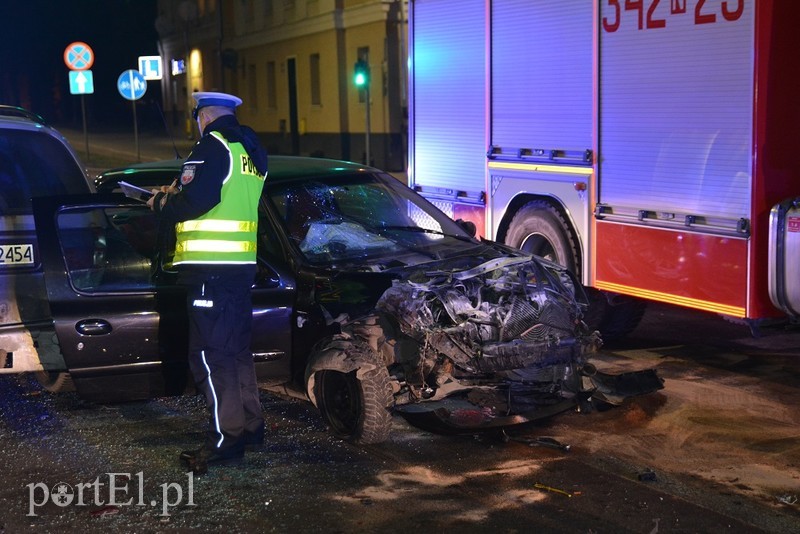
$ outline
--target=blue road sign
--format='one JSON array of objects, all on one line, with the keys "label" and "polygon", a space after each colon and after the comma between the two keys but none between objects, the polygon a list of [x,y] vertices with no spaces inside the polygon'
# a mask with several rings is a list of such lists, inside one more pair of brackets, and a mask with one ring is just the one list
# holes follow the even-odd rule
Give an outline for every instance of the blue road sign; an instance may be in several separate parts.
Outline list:
[{"label": "blue road sign", "polygon": [[147,83],[143,76],[136,70],[130,69],[123,72],[119,77],[117,83],[118,90],[122,96],[128,100],[136,100],[142,97],[145,93],[147,87]]},{"label": "blue road sign", "polygon": [[74,70],[69,72],[70,94],[94,94],[93,79],[93,75],[91,70]]},{"label": "blue road sign", "polygon": [[146,80],[161,80],[163,76],[163,65],[161,56],[139,56],[138,60],[139,64],[139,71]]}]

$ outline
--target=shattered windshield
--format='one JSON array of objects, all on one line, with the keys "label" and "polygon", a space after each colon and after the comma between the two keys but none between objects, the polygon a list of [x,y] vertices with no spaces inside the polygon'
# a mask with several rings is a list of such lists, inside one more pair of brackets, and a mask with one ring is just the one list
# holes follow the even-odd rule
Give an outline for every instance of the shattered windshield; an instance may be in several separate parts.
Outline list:
[{"label": "shattered windshield", "polygon": [[455,250],[460,250],[475,243],[461,227],[413,191],[393,178],[361,173],[317,180],[296,181],[269,185],[269,197],[282,222],[287,235],[311,264],[339,266],[344,263],[353,264],[376,270],[440,259]]}]

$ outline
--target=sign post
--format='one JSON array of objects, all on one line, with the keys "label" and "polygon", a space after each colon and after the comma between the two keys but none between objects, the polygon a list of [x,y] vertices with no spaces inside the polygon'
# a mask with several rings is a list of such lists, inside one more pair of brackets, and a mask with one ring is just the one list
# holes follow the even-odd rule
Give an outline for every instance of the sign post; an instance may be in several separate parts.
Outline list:
[{"label": "sign post", "polygon": [[147,83],[143,75],[136,70],[130,69],[123,72],[119,77],[117,81],[117,86],[118,90],[123,97],[132,102],[135,142],[137,157],[137,161],[141,161],[139,146],[138,130],[135,101],[144,95],[147,87]]},{"label": "sign post", "polygon": [[69,77],[71,94],[81,94],[81,105],[83,128],[86,156],[87,160],[90,159],[84,95],[94,93],[92,73],[90,69],[94,61],[94,53],[90,46],[83,42],[77,41],[67,46],[63,54],[63,58],[66,65],[70,70]]}]

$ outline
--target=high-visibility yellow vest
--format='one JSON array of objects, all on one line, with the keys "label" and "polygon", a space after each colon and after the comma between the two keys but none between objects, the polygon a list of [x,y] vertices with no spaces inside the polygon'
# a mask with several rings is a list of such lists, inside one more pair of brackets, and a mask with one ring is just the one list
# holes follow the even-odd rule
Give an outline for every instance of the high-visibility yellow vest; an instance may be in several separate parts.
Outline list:
[{"label": "high-visibility yellow vest", "polygon": [[197,219],[184,221],[176,224],[176,244],[173,265],[188,264],[251,264],[256,262],[258,211],[258,203],[264,184],[264,176],[258,172],[249,156],[241,143],[230,143],[218,132],[211,132],[227,149],[231,157],[232,164],[222,186],[220,203]]}]

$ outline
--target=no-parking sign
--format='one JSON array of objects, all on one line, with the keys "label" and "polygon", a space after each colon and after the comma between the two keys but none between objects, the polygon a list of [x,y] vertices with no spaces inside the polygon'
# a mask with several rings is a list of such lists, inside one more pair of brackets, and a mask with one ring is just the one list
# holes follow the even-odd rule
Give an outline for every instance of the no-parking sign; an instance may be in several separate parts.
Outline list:
[{"label": "no-parking sign", "polygon": [[90,69],[94,60],[94,54],[90,46],[83,42],[77,41],[68,45],[64,52],[64,60],[67,67],[72,70],[78,71],[82,71]]}]

